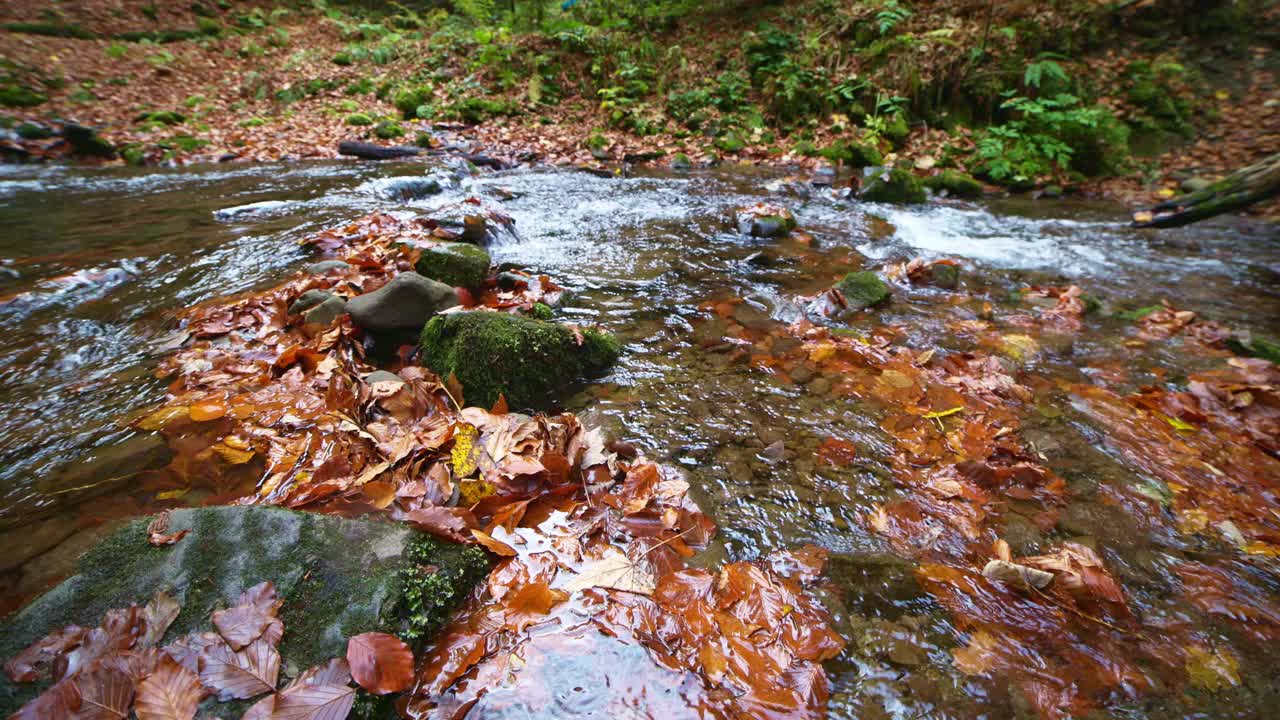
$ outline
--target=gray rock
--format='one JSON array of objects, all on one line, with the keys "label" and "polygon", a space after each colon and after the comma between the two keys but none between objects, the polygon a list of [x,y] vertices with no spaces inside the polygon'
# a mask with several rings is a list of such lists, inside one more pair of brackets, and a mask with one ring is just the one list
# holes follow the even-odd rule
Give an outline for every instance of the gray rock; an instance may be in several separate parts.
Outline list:
[{"label": "gray rock", "polygon": [[288,309],[289,314],[300,314],[320,305],[329,299],[337,296],[327,291],[316,289],[311,289],[300,294],[296,300],[292,303]]},{"label": "gray rock", "polygon": [[351,267],[348,263],[338,260],[325,260],[308,265],[304,268],[304,272],[315,275],[321,275],[335,270],[344,271]]},{"label": "gray rock", "polygon": [[422,177],[406,176],[380,179],[368,183],[365,187],[377,196],[383,199],[395,201],[406,201],[424,198],[441,192],[442,186],[438,179],[434,177]]},{"label": "gray rock", "polygon": [[389,381],[403,384],[407,384],[405,380],[397,374],[382,370],[377,370],[364,377],[367,384],[371,384]]},{"label": "gray rock", "polygon": [[316,324],[326,327],[330,326],[337,318],[346,313],[346,301],[339,297],[331,295],[321,303],[303,313],[303,319],[305,324]]},{"label": "gray rock", "polygon": [[1181,190],[1185,193],[1192,193],[1204,190],[1211,186],[1214,183],[1209,179],[1198,177],[1192,177],[1183,181],[1180,185]]},{"label": "gray rock", "polygon": [[[167,591],[182,609],[163,642],[169,642],[192,631],[212,630],[210,611],[232,603],[244,589],[271,580],[283,602],[280,613],[286,631],[279,647],[284,663],[302,669],[344,654],[348,636],[369,630],[402,635],[410,628],[410,613],[425,620],[413,628],[430,634],[457,599],[465,595],[484,574],[489,563],[480,550],[446,543],[401,525],[255,506],[225,506],[173,511],[170,531],[190,529],[190,534],[171,546],[153,547],[147,543],[147,517],[126,524],[83,556],[78,572],[0,624],[0,657],[8,658],[51,631],[70,623],[95,627],[108,609],[144,604],[158,591]],[[42,689],[39,685],[17,686],[0,676],[0,712],[6,716]],[[411,569],[431,565],[436,571],[415,576]]]},{"label": "gray rock", "polygon": [[437,312],[459,304],[459,300],[454,288],[412,272],[405,272],[398,275],[380,289],[353,298],[345,305],[356,324],[368,330],[385,331],[419,329]]}]

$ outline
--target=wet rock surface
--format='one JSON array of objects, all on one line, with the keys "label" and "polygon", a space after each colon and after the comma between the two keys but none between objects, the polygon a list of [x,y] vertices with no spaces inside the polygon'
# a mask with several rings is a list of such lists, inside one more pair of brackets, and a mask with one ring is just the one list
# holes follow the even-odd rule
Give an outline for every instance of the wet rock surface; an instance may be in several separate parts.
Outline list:
[{"label": "wet rock surface", "polygon": [[379,289],[353,298],[346,303],[346,308],[357,325],[368,330],[381,331],[410,330],[423,327],[435,313],[458,304],[458,298],[454,288],[412,272],[405,272],[398,275]]}]

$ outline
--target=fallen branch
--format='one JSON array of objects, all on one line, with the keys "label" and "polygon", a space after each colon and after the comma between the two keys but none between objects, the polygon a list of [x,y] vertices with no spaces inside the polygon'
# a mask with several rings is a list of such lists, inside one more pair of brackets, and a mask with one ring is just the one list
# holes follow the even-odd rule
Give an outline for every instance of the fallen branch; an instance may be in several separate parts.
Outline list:
[{"label": "fallen branch", "polygon": [[422,151],[418,148],[409,146],[383,146],[367,142],[352,140],[347,140],[339,142],[338,149],[339,154],[364,159],[372,159],[377,160],[416,156]]},{"label": "fallen branch", "polygon": [[1280,152],[1236,172],[1202,190],[1172,199],[1149,208],[1137,211],[1133,215],[1132,226],[1140,228],[1165,228],[1182,226],[1218,215],[1238,210],[1280,194]]}]

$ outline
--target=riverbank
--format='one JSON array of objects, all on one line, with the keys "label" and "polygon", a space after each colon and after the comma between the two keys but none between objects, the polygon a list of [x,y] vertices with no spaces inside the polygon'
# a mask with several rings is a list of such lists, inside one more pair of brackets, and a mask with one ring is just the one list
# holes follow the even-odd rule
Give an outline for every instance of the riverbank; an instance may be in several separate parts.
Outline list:
[{"label": "riverbank", "polygon": [[[673,10],[664,15],[600,15],[594,6],[532,18],[405,10],[375,14],[336,4],[323,10],[286,3],[253,3],[163,8],[127,1],[112,12],[68,9],[50,17],[35,3],[11,3],[5,22],[7,154],[16,159],[65,158],[75,147],[57,136],[63,119],[96,129],[116,152],[79,149],[80,160],[145,164],[336,157],[339,141],[358,137],[385,144],[458,145],[512,162],[591,166],[610,171],[624,165],[742,163],[773,165],[807,173],[829,166],[902,165],[925,177],[949,168],[977,176],[989,189],[1109,197],[1134,204],[1162,198],[1202,184],[1273,151],[1280,136],[1275,79],[1274,5],[1243,3],[1197,10],[1172,1],[1101,9],[1085,2],[1046,8],[805,2]],[[1273,203],[1254,212],[1274,216]]]}]

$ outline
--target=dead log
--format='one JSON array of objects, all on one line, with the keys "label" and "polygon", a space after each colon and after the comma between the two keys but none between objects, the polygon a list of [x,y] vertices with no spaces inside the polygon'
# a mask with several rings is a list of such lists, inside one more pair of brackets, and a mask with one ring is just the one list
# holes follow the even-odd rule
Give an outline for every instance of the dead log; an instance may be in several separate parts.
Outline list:
[{"label": "dead log", "polygon": [[364,159],[372,159],[377,160],[416,156],[422,151],[418,148],[409,146],[383,146],[367,142],[352,140],[347,140],[339,142],[338,149],[339,154]]},{"label": "dead log", "polygon": [[1236,211],[1258,202],[1280,195],[1280,152],[1255,164],[1237,171],[1204,189],[1166,201],[1151,207],[1134,212],[1131,226],[1141,228],[1165,228],[1182,226],[1221,214]]}]

